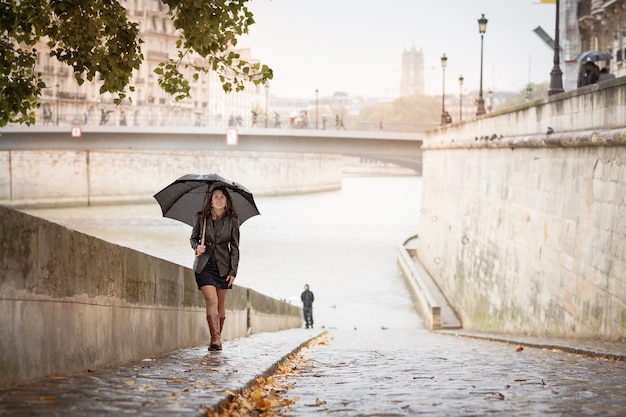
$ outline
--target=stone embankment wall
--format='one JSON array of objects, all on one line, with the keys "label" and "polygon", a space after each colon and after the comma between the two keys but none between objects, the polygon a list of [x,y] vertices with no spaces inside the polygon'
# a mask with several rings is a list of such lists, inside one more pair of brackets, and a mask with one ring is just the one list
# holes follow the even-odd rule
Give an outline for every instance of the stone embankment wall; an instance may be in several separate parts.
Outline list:
[{"label": "stone embankment wall", "polygon": [[154,202],[153,195],[179,177],[191,173],[204,174],[214,172],[243,184],[256,195],[275,195],[335,190],[341,188],[342,158],[337,155],[254,152],[199,151],[145,150],[78,150],[48,149],[44,150],[10,150],[0,151],[0,205],[17,207],[108,204]]},{"label": "stone embankment wall", "polygon": [[423,193],[417,250],[419,258],[460,315],[465,328],[482,331],[564,336],[626,338],[626,80],[623,77],[541,100],[510,111],[491,114],[472,121],[446,126],[428,134],[423,147]]},{"label": "stone embankment wall", "polygon": [[[0,207],[0,361],[0,388],[6,388],[48,376],[78,373],[102,366],[150,357],[182,348],[207,344],[209,339],[205,315],[205,306],[191,269],[95,238],[8,208]],[[254,333],[301,327],[301,308],[271,298],[247,288],[235,286],[227,299],[227,316],[223,337],[227,340],[245,336],[249,332]]]}]

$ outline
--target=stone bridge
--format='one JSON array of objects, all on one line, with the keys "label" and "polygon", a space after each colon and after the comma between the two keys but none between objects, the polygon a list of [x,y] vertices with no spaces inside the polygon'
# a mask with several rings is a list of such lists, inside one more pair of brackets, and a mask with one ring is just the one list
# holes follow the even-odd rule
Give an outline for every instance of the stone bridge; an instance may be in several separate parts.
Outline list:
[{"label": "stone bridge", "polygon": [[117,150],[121,149],[156,150],[223,151],[289,153],[329,154],[360,157],[394,164],[421,172],[421,149],[423,134],[396,132],[299,129],[279,129],[243,128],[233,129],[234,133],[227,139],[228,130],[191,127],[187,128],[173,127],[83,126],[80,131],[81,138],[72,137],[67,127],[7,127],[1,130],[0,150],[68,149],[73,150]]}]

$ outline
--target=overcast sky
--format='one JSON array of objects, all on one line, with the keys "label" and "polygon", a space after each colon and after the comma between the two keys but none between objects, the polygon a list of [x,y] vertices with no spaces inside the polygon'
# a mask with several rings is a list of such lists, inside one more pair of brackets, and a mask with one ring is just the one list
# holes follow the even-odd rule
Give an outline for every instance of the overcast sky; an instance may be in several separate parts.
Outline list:
[{"label": "overcast sky", "polygon": [[252,26],[249,35],[240,39],[237,47],[251,47],[253,57],[273,68],[275,78],[271,82],[271,94],[281,97],[303,98],[315,96],[315,89],[319,89],[320,98],[341,90],[350,94],[396,98],[399,94],[403,50],[413,47],[423,51],[425,60],[425,93],[433,95],[441,95],[443,76],[440,58],[444,52],[448,58],[446,73],[446,94],[459,94],[459,74],[464,76],[463,93],[479,88],[480,70],[480,37],[477,20],[483,14],[489,20],[484,38],[483,89],[518,91],[524,89],[528,82],[539,83],[548,81],[553,64],[553,52],[533,31],[538,25],[554,38],[555,18],[555,4],[540,4],[538,0],[264,0],[251,0],[247,5],[254,14],[256,23]]}]

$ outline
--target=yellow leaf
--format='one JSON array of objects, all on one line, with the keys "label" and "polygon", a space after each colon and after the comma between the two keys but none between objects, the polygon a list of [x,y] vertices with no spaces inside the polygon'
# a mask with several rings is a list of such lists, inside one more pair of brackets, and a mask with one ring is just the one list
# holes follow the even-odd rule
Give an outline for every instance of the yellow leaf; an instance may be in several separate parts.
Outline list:
[{"label": "yellow leaf", "polygon": [[127,380],[124,382],[128,385],[133,385],[135,384],[135,380]]},{"label": "yellow leaf", "polygon": [[253,401],[257,401],[261,399],[263,396],[263,394],[257,390],[256,390],[251,393],[250,397]]}]

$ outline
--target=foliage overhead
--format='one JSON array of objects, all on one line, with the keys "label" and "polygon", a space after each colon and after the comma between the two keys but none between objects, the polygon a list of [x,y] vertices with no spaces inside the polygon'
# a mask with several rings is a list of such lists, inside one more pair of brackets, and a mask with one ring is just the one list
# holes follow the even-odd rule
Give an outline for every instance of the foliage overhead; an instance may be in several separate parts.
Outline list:
[{"label": "foliage overhead", "polygon": [[[79,85],[95,79],[102,81],[100,93],[114,93],[117,105],[133,90],[132,73],[139,68],[144,59],[141,49],[138,24],[128,20],[125,8],[116,0],[0,0],[0,127],[10,123],[34,124],[35,112],[44,88],[48,88],[35,68],[38,59],[37,42],[46,41],[51,56],[71,67],[74,77]],[[216,71],[226,92],[243,90],[247,80],[259,85],[273,78],[273,71],[265,65],[244,61],[233,49],[236,45],[238,36],[248,33],[248,27],[254,23],[253,15],[244,4],[250,0],[161,0],[169,9],[168,14],[179,33],[177,42],[178,56],[160,64],[155,71],[159,77],[158,82],[162,89],[178,101],[190,96],[190,83],[183,73],[190,68],[193,79],[197,79],[201,72]]]}]

